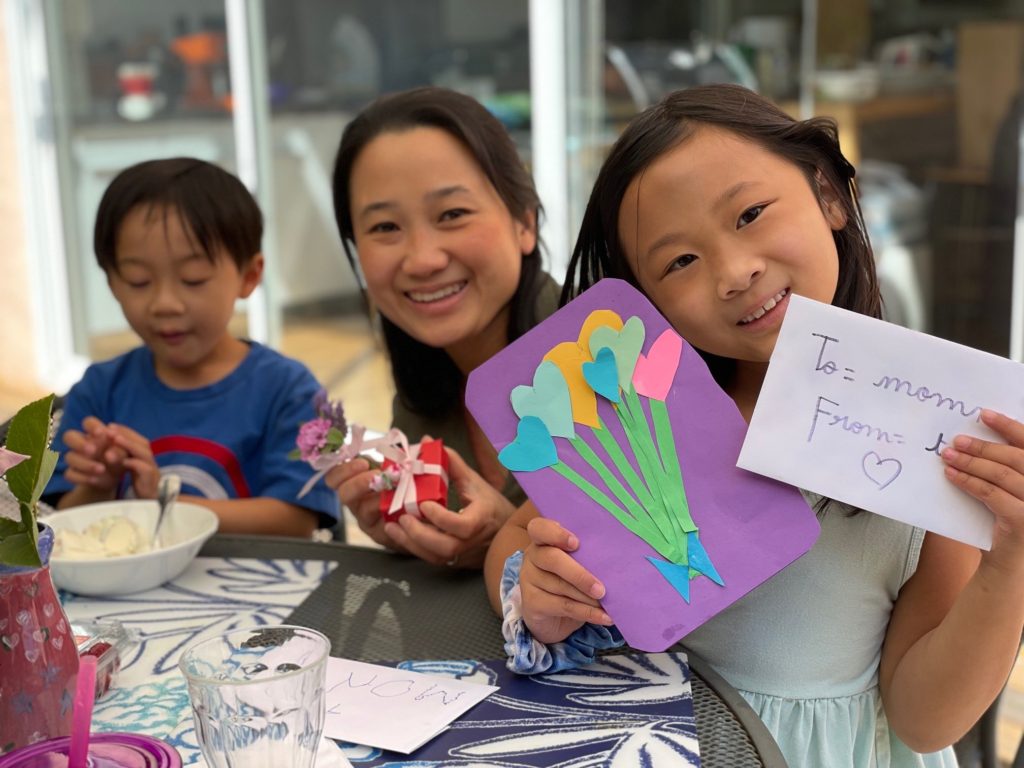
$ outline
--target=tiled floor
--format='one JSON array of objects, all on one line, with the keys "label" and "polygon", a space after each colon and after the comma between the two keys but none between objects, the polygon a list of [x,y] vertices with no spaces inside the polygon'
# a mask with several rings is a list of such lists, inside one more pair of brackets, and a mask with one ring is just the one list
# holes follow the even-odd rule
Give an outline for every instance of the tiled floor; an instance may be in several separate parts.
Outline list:
[{"label": "tiled floor", "polygon": [[[366,319],[350,316],[339,318],[322,318],[294,320],[286,324],[281,347],[283,352],[304,362],[333,397],[342,399],[349,419],[376,429],[383,429],[389,426],[391,400],[393,392],[386,359],[371,333]],[[1002,700],[997,736],[999,760],[1008,767],[1024,731],[1024,663],[1018,662]],[[0,381],[0,421],[6,419],[35,393],[5,391]],[[135,342],[130,335],[125,335],[97,341],[92,354],[97,359],[109,356],[129,347]],[[364,543],[368,541],[349,520],[347,528],[350,541]]]}]

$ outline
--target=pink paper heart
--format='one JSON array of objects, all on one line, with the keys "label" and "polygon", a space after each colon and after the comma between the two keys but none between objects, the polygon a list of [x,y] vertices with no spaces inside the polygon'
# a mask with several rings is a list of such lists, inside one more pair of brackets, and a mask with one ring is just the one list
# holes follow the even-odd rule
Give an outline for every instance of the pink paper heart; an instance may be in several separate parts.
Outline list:
[{"label": "pink paper heart", "polygon": [[635,368],[632,382],[637,394],[656,400],[665,400],[671,387],[678,365],[682,349],[682,339],[673,329],[666,329],[655,341],[647,355],[639,354]]}]

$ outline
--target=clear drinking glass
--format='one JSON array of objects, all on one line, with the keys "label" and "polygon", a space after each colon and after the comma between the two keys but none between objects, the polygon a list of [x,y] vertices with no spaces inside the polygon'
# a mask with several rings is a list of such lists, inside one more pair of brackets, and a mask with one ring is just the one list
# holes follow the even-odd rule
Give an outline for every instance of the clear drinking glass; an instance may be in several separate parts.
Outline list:
[{"label": "clear drinking glass", "polygon": [[200,642],[186,649],[178,664],[187,681],[199,745],[210,768],[245,766],[249,768],[312,768],[324,727],[326,664],[330,649],[329,639],[317,631],[297,626],[266,626],[238,630]]}]

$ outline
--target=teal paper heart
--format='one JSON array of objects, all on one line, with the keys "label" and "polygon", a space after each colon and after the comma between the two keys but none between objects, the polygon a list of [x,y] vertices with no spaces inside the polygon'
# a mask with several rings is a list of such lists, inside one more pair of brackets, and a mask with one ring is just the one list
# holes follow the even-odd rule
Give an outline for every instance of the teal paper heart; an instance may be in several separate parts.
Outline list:
[{"label": "teal paper heart", "polygon": [[637,316],[632,316],[626,321],[621,330],[617,331],[608,326],[602,326],[595,329],[590,336],[589,343],[591,353],[596,359],[598,350],[606,347],[612,350],[616,359],[619,387],[628,392],[632,386],[633,372],[645,339],[645,328],[641,319]]},{"label": "teal paper heart", "polygon": [[538,367],[534,375],[533,386],[521,385],[514,388],[511,393],[510,398],[513,409],[519,417],[534,416],[542,421],[551,435],[571,439],[575,437],[571,398],[568,385],[559,367],[553,361],[544,361]]},{"label": "teal paper heart", "polygon": [[596,353],[594,362],[586,362],[581,365],[584,378],[593,390],[599,395],[614,403],[620,403],[618,380],[615,354],[609,347],[603,347]]},{"label": "teal paper heart", "polygon": [[557,464],[559,460],[553,440],[542,420],[534,416],[525,416],[518,422],[516,438],[499,452],[498,458],[501,464],[511,471],[532,472]]}]

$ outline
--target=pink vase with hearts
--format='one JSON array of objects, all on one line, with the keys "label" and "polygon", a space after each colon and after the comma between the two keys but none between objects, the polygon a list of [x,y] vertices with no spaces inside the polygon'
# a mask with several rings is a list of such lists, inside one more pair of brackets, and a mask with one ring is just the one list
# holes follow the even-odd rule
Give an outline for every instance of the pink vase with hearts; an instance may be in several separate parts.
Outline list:
[{"label": "pink vase with hearts", "polygon": [[62,607],[52,582],[48,564],[54,541],[53,529],[40,524],[38,545],[42,567],[32,568],[0,565],[0,754],[37,741],[70,733],[73,697],[78,667],[78,655],[68,619]]}]

